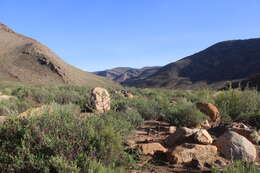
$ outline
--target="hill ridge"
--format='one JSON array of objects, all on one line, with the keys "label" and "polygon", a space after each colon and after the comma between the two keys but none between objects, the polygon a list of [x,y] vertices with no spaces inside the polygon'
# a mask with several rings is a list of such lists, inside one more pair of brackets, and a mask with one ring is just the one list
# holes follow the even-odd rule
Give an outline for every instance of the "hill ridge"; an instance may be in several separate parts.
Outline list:
[{"label": "hill ridge", "polygon": [[0,81],[14,81],[23,83],[38,84],[65,84],[74,85],[97,86],[117,86],[115,83],[106,79],[92,74],[84,71],[73,66],[69,64],[59,57],[50,49],[48,47],[33,39],[17,33],[5,25],[0,23],[0,43],[1,41],[0,50]]}]

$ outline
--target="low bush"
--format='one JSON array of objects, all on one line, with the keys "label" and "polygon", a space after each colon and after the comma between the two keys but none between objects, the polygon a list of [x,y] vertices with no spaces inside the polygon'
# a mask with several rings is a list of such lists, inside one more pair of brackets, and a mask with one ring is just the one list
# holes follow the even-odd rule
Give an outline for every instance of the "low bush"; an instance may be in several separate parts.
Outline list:
[{"label": "low bush", "polygon": [[7,116],[16,115],[25,111],[30,107],[30,106],[31,105],[26,102],[22,100],[19,100],[15,98],[12,98],[8,100],[4,100],[0,101],[0,115],[3,116]]},{"label": "low bush", "polygon": [[0,169],[6,172],[56,172],[68,170],[71,171],[96,172],[99,170],[115,172],[115,170],[121,170],[120,167],[128,164],[129,156],[123,150],[123,134],[132,128],[130,123],[117,115],[110,113],[103,116],[95,116],[85,120],[77,120],[78,106],[72,105],[62,105],[53,104],[51,113],[50,111],[41,112],[41,116],[36,116],[26,120],[11,119],[4,123],[0,128]]},{"label": "low bush", "polygon": [[215,98],[215,103],[219,110],[222,116],[227,120],[236,120],[240,117],[245,117],[251,115],[255,115],[260,109],[260,97],[259,93],[255,90],[247,90],[243,91],[236,89],[230,89],[230,90],[222,92],[218,95]]},{"label": "low bush", "polygon": [[205,114],[202,113],[198,110],[196,108],[192,103],[188,102],[184,104],[177,104],[168,108],[166,111],[165,115],[164,120],[172,124],[173,125],[177,126],[194,127],[200,123],[208,118]]},{"label": "low bush", "polygon": [[60,104],[70,104],[70,103],[79,105],[83,111],[89,103],[90,91],[91,90],[85,87],[75,86],[15,86],[17,87],[12,87],[7,89],[3,89],[3,93],[4,93],[15,96],[20,100],[26,101],[31,103],[32,101],[35,104],[49,104],[54,102]]}]

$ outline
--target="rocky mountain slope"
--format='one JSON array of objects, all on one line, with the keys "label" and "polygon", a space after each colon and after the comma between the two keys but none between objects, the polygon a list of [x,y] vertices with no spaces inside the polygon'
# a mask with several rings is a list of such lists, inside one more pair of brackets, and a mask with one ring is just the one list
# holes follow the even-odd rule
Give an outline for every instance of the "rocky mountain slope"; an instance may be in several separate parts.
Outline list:
[{"label": "rocky mountain slope", "polygon": [[102,71],[94,72],[94,74],[102,76],[115,81],[122,84],[127,85],[128,82],[131,81],[136,80],[140,80],[150,76],[151,75],[158,71],[160,67],[158,66],[154,67],[144,67],[139,69],[126,67],[120,67]]},{"label": "rocky mountain slope", "polygon": [[0,24],[0,82],[14,82],[32,84],[63,84],[78,85],[91,86],[115,86],[116,84],[109,80],[81,70],[70,65],[65,62],[56,55],[48,48],[35,40],[22,35],[15,32],[4,24]]},{"label": "rocky mountain slope", "polygon": [[258,37],[257,39],[241,40],[226,41],[218,43],[206,49],[191,56],[186,57],[176,62],[167,65],[161,68],[157,72],[150,76],[144,79],[132,81],[132,82],[127,84],[131,86],[144,87],[167,87],[172,88],[191,89],[205,87],[220,88],[224,86],[227,81],[245,81],[252,76],[256,75],[260,73],[260,40]]}]

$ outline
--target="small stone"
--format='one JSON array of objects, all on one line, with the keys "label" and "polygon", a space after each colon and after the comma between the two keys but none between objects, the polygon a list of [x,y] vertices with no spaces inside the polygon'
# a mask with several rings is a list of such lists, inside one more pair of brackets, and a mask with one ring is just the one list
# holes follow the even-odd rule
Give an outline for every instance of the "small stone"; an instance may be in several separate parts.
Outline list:
[{"label": "small stone", "polygon": [[199,131],[195,133],[194,138],[195,141],[201,144],[211,144],[213,143],[213,139],[209,133],[206,131],[208,130],[203,129],[199,130]]},{"label": "small stone", "polygon": [[169,133],[172,134],[176,132],[176,127],[174,126],[170,126],[169,129]]}]

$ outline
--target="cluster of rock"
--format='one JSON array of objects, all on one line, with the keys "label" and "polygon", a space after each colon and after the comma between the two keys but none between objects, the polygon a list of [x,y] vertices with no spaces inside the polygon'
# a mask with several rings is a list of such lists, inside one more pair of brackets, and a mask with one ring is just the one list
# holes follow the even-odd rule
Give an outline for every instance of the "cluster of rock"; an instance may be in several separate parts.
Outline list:
[{"label": "cluster of rock", "polygon": [[213,164],[223,166],[234,160],[239,160],[247,162],[255,162],[257,155],[256,147],[253,145],[259,143],[259,134],[253,129],[248,127],[242,123],[232,123],[224,127],[220,134],[216,135],[212,135],[216,129],[221,128],[220,121],[221,118],[218,109],[213,104],[207,103],[198,103],[197,105],[198,109],[210,117],[210,122],[206,122],[207,126],[200,125],[199,128],[192,129],[185,127],[169,127],[169,134],[164,141],[158,142],[153,142],[145,144],[141,144],[137,146],[144,155],[151,155],[155,156],[156,154],[163,153],[166,155],[167,161],[173,164],[183,166],[203,169],[207,168],[211,168]]}]

